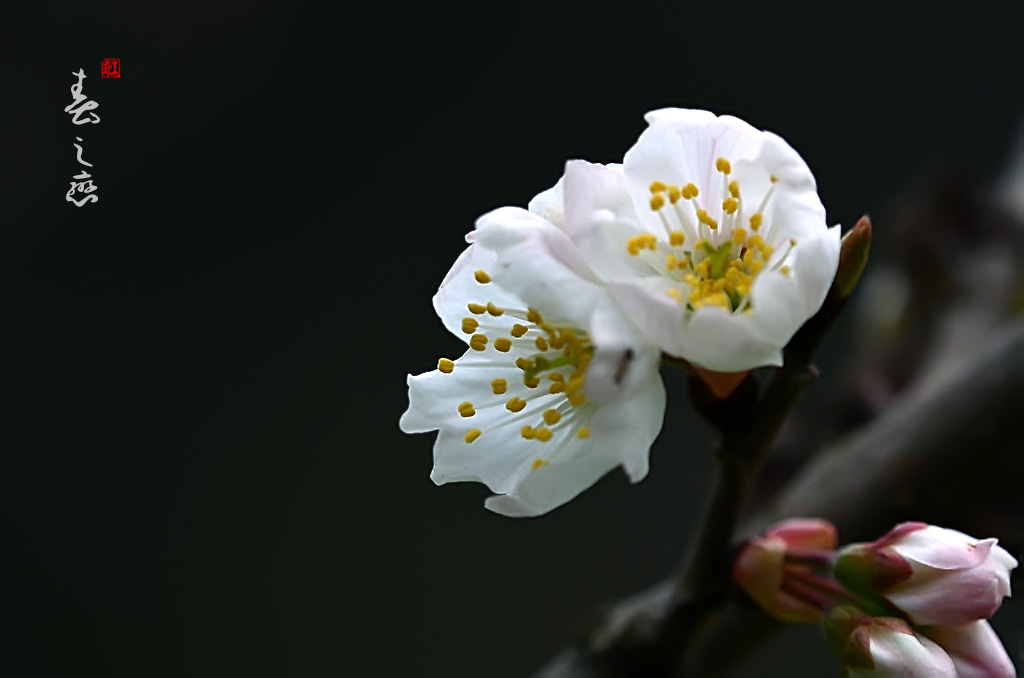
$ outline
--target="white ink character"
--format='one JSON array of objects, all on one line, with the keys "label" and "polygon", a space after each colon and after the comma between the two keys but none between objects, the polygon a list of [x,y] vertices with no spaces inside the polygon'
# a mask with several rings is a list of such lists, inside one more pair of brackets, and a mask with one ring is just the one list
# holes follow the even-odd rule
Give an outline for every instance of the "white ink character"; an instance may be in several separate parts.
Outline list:
[{"label": "white ink character", "polygon": [[100,118],[97,114],[89,112],[91,119],[79,119],[82,114],[98,108],[99,104],[94,101],[88,99],[82,92],[83,87],[82,82],[86,75],[81,67],[78,72],[71,75],[78,77],[78,82],[71,86],[71,92],[74,99],[74,102],[65,108],[65,112],[73,114],[73,123],[77,125],[100,122]]}]

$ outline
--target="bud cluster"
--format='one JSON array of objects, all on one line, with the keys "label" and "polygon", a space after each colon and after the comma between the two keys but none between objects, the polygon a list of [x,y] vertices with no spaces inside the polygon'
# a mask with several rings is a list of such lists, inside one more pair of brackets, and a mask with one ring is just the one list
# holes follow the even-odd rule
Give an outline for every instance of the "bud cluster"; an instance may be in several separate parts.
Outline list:
[{"label": "bud cluster", "polygon": [[836,527],[819,519],[794,519],[781,522],[745,546],[733,568],[733,580],[767,613],[786,622],[823,622],[827,640],[849,676],[969,677],[1015,678],[1017,672],[988,620],[1010,594],[1010,573],[1019,563],[992,538],[979,540],[957,531],[917,522],[901,523],[875,542],[852,544],[836,550]]}]

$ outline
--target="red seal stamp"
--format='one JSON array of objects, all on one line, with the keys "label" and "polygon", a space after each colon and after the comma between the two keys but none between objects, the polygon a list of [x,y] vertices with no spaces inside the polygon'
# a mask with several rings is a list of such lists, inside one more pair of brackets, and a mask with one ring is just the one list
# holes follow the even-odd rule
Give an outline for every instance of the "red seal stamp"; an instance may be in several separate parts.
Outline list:
[{"label": "red seal stamp", "polygon": [[101,78],[120,78],[121,67],[120,63],[120,59],[103,59],[101,63]]}]

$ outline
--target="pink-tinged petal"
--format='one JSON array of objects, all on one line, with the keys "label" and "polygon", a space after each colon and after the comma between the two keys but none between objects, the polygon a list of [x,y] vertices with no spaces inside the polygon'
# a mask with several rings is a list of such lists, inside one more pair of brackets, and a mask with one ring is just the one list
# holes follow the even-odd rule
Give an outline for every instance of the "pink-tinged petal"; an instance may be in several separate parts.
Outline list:
[{"label": "pink-tinged petal", "polygon": [[904,557],[936,569],[945,570],[974,567],[988,559],[992,546],[996,543],[995,539],[979,540],[955,530],[930,525],[923,529],[910,532],[890,547]]},{"label": "pink-tinged petal", "polygon": [[922,633],[930,638],[942,647],[951,658],[956,668],[958,678],[1016,678],[1016,670],[1000,640],[987,621],[978,621],[969,624],[958,626],[935,626],[922,629]]},{"label": "pink-tinged petal", "polygon": [[878,632],[870,634],[870,653],[875,665],[873,670],[854,669],[849,672],[850,677],[859,676],[878,678],[959,678],[953,661],[937,644],[925,637],[911,633],[889,632]]},{"label": "pink-tinged petal", "polygon": [[788,546],[795,547],[834,550],[838,542],[837,528],[830,521],[814,518],[794,518],[782,521],[772,526],[765,534],[765,538],[778,537],[783,539]]},{"label": "pink-tinged petal", "polygon": [[926,568],[912,562],[914,573],[911,579],[885,592],[885,597],[918,625],[959,625],[991,617],[1000,607],[1003,597],[1001,582],[993,571],[982,567],[953,570],[939,570]]}]

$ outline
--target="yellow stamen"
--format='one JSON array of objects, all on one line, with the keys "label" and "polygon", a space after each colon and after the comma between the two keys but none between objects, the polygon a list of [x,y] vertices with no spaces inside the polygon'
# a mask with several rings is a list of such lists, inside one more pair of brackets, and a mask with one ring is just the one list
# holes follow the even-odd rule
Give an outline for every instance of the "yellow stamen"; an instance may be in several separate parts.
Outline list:
[{"label": "yellow stamen", "polygon": [[751,216],[749,221],[752,230],[757,231],[763,222],[763,215],[760,213],[756,213]]},{"label": "yellow stamen", "polygon": [[470,312],[477,315],[482,314],[486,312],[487,308],[484,304],[474,303],[469,303],[467,306]]},{"label": "yellow stamen", "polygon": [[719,157],[716,161],[716,169],[721,172],[728,175],[732,172],[731,164],[728,160],[723,157]]},{"label": "yellow stamen", "polygon": [[740,196],[740,190],[738,182],[735,179],[728,184],[728,188],[730,193],[733,197],[738,199]]},{"label": "yellow stamen", "polygon": [[685,234],[680,231],[672,231],[669,235],[669,244],[674,247],[678,247],[683,245],[685,241]]},{"label": "yellow stamen", "polygon": [[510,412],[517,413],[523,410],[527,405],[526,401],[518,397],[514,397],[506,402],[506,407]]},{"label": "yellow stamen", "polygon": [[557,424],[560,420],[561,416],[558,411],[552,408],[547,410],[543,413],[543,417],[546,423],[550,426]]},{"label": "yellow stamen", "polygon": [[488,302],[486,308],[488,313],[492,316],[496,317],[501,316],[504,312],[504,310],[497,306],[492,302]]},{"label": "yellow stamen", "polygon": [[491,282],[491,278],[485,271],[481,270],[477,270],[474,275],[477,282],[481,284],[486,284]]},{"label": "yellow stamen", "polygon": [[511,340],[504,337],[500,337],[494,341],[494,346],[497,351],[505,353],[511,349]]},{"label": "yellow stamen", "polygon": [[553,434],[550,430],[545,427],[541,427],[535,430],[536,434],[536,439],[542,442],[546,442],[551,440]]},{"label": "yellow stamen", "polygon": [[652,196],[650,200],[650,206],[653,211],[657,211],[663,207],[665,203],[665,197],[659,193]]},{"label": "yellow stamen", "polygon": [[548,350],[549,348],[547,340],[542,336],[538,336],[535,340],[535,344],[538,350],[544,352]]},{"label": "yellow stamen", "polygon": [[679,200],[681,196],[681,192],[679,188],[675,185],[671,185],[668,190],[669,198],[670,203],[675,204]]},{"label": "yellow stamen", "polygon": [[737,199],[733,197],[729,197],[724,200],[722,204],[723,210],[728,214],[734,214],[737,210],[739,206],[739,203]]},{"label": "yellow stamen", "polygon": [[527,333],[528,329],[526,326],[516,323],[518,324],[514,324],[510,332],[514,338],[520,338]]},{"label": "yellow stamen", "polygon": [[588,438],[590,434],[590,426],[585,426],[578,430],[576,434],[578,438],[583,439]]},{"label": "yellow stamen", "polygon": [[695,184],[691,183],[687,183],[682,189],[681,195],[685,199],[690,199],[699,196],[699,189]]},{"label": "yellow stamen", "polygon": [[507,392],[507,383],[505,379],[498,378],[491,381],[491,385],[493,394],[497,395],[501,395]]},{"label": "yellow stamen", "polygon": [[471,338],[470,342],[470,346],[473,350],[480,351],[484,351],[488,340],[486,336],[482,334],[474,334]]},{"label": "yellow stamen", "polygon": [[549,466],[550,462],[537,458],[532,464],[531,469],[534,471],[545,466]]},{"label": "yellow stamen", "polygon": [[465,418],[471,417],[475,415],[475,410],[471,402],[466,401],[461,403],[458,407],[458,411],[461,416]]},{"label": "yellow stamen", "polygon": [[526,425],[521,428],[521,436],[525,439],[529,440],[535,438],[535,432],[532,426]]},{"label": "yellow stamen", "polygon": [[652,194],[665,191],[668,187],[663,182],[655,180],[651,183],[649,189]]},{"label": "yellow stamen", "polygon": [[477,329],[479,325],[478,321],[476,319],[469,317],[465,317],[462,321],[462,331],[467,334],[473,334]]},{"label": "yellow stamen", "polygon": [[451,373],[454,369],[455,363],[449,359],[441,358],[438,362],[438,370],[443,373]]},{"label": "yellow stamen", "polygon": [[706,225],[712,229],[717,229],[718,225],[717,221],[712,218],[708,215],[707,211],[703,209],[697,209],[697,215],[699,222]]},{"label": "yellow stamen", "polygon": [[474,442],[478,438],[479,438],[482,432],[478,429],[473,428],[466,432],[464,439],[467,444]]}]

